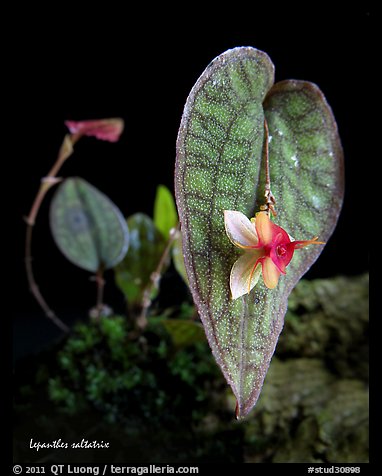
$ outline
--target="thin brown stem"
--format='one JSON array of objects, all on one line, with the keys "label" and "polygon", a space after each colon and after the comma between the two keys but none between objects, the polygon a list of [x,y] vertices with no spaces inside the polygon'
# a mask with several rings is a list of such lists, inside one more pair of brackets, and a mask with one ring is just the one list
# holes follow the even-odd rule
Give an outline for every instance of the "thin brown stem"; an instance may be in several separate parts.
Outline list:
[{"label": "thin brown stem", "polygon": [[266,119],[264,119],[264,149],[266,168],[266,187],[268,186],[269,190],[270,188],[270,182],[269,161],[269,131]]},{"label": "thin brown stem", "polygon": [[76,134],[66,134],[64,138],[63,142],[60,148],[57,159],[48,174],[48,177],[55,177],[58,173],[63,164],[68,157],[72,155],[74,146],[83,135],[78,133]]},{"label": "thin brown stem", "polygon": [[271,212],[273,216],[276,216],[277,214],[275,210],[276,201],[274,195],[272,194],[271,187],[270,171],[269,162],[269,134],[268,125],[266,119],[264,119],[264,145],[263,154],[265,166],[265,191],[264,195],[266,200],[264,205],[261,206],[260,209],[267,212],[267,213]]},{"label": "thin brown stem", "polygon": [[142,301],[142,305],[141,312],[137,320],[137,325],[140,329],[144,329],[147,325],[147,313],[149,308],[151,304],[151,297],[153,290],[158,288],[163,268],[165,264],[172,245],[177,236],[180,229],[180,225],[178,222],[177,226],[170,231],[170,235],[167,243],[156,268],[150,277],[150,280],[144,291]]},{"label": "thin brown stem", "polygon": [[43,310],[46,316],[54,322],[63,332],[67,333],[70,331],[69,327],[64,324],[50,308],[43,297],[35,280],[32,267],[31,246],[32,235],[33,225],[27,224],[26,236],[25,251],[25,258],[26,272],[30,290],[38,303]]},{"label": "thin brown stem", "polygon": [[54,185],[62,180],[57,178],[57,174],[65,161],[73,152],[73,145],[81,136],[67,134],[64,139],[59,151],[56,161],[46,177],[41,180],[40,187],[32,204],[29,215],[25,219],[27,225],[26,229],[25,252],[25,262],[27,278],[30,290],[47,317],[53,321],[62,331],[69,332],[69,328],[58,318],[54,312],[48,305],[42,295],[36,282],[33,271],[32,262],[32,240],[33,230],[38,213],[44,198],[48,190]]},{"label": "thin brown stem", "polygon": [[32,226],[34,225],[39,210],[43,200],[48,190],[53,186],[61,181],[61,179],[56,177],[66,159],[73,153],[73,144],[80,138],[77,136],[67,134],[64,139],[59,151],[56,161],[46,176],[41,181],[40,187],[34,200],[29,214],[25,221]]}]

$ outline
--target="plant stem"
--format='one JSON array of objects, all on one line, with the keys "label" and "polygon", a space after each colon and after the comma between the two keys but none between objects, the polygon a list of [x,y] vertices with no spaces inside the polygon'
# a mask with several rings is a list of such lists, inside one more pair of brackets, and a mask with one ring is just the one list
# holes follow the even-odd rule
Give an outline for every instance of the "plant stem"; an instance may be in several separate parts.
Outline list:
[{"label": "plant stem", "polygon": [[31,250],[32,248],[32,240],[33,230],[38,213],[44,198],[48,190],[53,186],[62,180],[56,176],[58,172],[65,161],[73,153],[73,146],[81,136],[77,135],[71,135],[67,134],[64,139],[59,151],[56,161],[46,177],[41,180],[40,187],[33,202],[29,215],[25,219],[27,225],[26,229],[25,252],[25,259],[26,273],[29,286],[31,292],[47,317],[64,332],[69,332],[69,328],[62,322],[50,308],[43,297],[36,282],[33,271]]},{"label": "plant stem", "polygon": [[264,205],[260,206],[260,209],[267,212],[269,215],[269,210],[273,216],[276,216],[277,214],[275,210],[276,201],[274,196],[271,191],[270,169],[269,166],[269,132],[267,122],[264,118],[264,151],[265,173],[265,192],[264,194],[266,201]]},{"label": "plant stem", "polygon": [[150,277],[150,280],[144,291],[142,301],[142,305],[141,312],[137,319],[137,325],[142,331],[147,325],[147,313],[152,301],[150,297],[154,289],[158,289],[163,268],[166,261],[172,245],[177,236],[180,229],[180,224],[178,223],[176,227],[171,230],[168,241],[156,268]]},{"label": "plant stem", "polygon": [[80,136],[67,134],[64,139],[59,151],[56,161],[46,176],[41,180],[41,184],[33,203],[29,214],[26,219],[27,225],[34,226],[36,218],[42,202],[48,190],[54,185],[60,182],[61,178],[57,178],[57,174],[65,161],[73,152],[73,146],[79,138]]},{"label": "plant stem", "polygon": [[68,333],[70,329],[62,322],[50,308],[43,297],[35,280],[32,267],[31,246],[32,234],[33,226],[27,223],[25,250],[25,258],[26,272],[30,290],[32,293],[47,317],[64,332]]},{"label": "plant stem", "polygon": [[98,321],[100,319],[103,307],[103,301],[104,291],[105,281],[103,277],[103,274],[104,270],[102,265],[101,265],[96,274],[95,279],[97,287],[97,294],[96,307],[97,317]]}]

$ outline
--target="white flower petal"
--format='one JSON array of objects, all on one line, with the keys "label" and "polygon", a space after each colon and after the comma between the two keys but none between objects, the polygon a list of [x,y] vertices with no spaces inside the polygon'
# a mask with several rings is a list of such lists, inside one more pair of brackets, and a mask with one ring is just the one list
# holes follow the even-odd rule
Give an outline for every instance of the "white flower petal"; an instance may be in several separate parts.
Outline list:
[{"label": "white flower petal", "polygon": [[225,210],[224,213],[225,227],[227,235],[233,244],[238,247],[243,248],[247,248],[255,246],[258,244],[258,238],[255,226],[243,213],[236,211]]},{"label": "white flower petal", "polygon": [[263,277],[265,285],[270,289],[272,289],[276,287],[281,273],[280,271],[277,267],[273,262],[271,258],[268,257],[263,260],[262,267]]},{"label": "white flower petal", "polygon": [[257,283],[261,274],[261,266],[260,262],[256,265],[259,258],[263,256],[261,252],[257,250],[250,250],[252,251],[245,252],[234,264],[231,271],[230,280],[230,290],[231,288],[232,299],[236,299],[241,296],[249,293]]}]

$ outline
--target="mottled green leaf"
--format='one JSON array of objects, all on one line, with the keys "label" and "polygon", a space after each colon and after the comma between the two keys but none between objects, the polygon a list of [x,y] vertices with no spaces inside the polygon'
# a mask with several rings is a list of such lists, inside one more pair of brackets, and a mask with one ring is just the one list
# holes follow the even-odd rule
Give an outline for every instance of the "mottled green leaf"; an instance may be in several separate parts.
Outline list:
[{"label": "mottled green leaf", "polygon": [[159,185],[157,188],[156,195],[154,203],[154,213],[153,215],[154,223],[158,230],[162,233],[163,237],[167,240],[169,237],[170,230],[176,227],[178,223],[178,217],[175,204],[174,199],[171,193],[168,188],[163,185]]},{"label": "mottled green leaf", "polygon": [[297,251],[286,276],[282,276],[277,289],[267,290],[261,280],[249,295],[234,301],[230,299],[229,281],[230,269],[240,253],[229,241],[224,230],[223,210],[237,210],[252,218],[264,200],[264,167],[262,163],[264,135],[264,101],[270,136],[269,148],[272,189],[277,201],[277,222],[297,240],[319,236],[321,240],[327,240],[333,231],[339,212],[343,196],[342,153],[335,122],[330,109],[318,88],[309,83],[292,81],[278,84],[271,89],[273,81],[273,65],[266,54],[252,48],[236,48],[223,53],[210,64],[194,86],[186,103],[177,142],[176,185],[176,196],[182,232],[184,257],[191,290],[205,329],[213,353],[237,399],[237,416],[245,416],[257,401],[282,326],[290,291],[318,256],[323,247],[315,246]]},{"label": "mottled green leaf", "polygon": [[130,233],[130,242],[129,249],[123,260],[115,269],[115,279],[117,284],[124,294],[130,306],[141,305],[144,290],[149,283],[151,275],[157,267],[165,245],[165,241],[162,235],[156,228],[151,218],[143,213],[138,213],[131,216],[127,219],[127,223]]},{"label": "mottled green leaf", "polygon": [[50,222],[52,234],[57,245],[66,258],[78,266],[88,271],[95,272],[101,267],[107,269],[112,267],[122,260],[127,251],[129,242],[129,232],[123,216],[119,210],[108,197],[84,180],[80,178],[67,178],[58,188],[51,203],[50,214]]}]

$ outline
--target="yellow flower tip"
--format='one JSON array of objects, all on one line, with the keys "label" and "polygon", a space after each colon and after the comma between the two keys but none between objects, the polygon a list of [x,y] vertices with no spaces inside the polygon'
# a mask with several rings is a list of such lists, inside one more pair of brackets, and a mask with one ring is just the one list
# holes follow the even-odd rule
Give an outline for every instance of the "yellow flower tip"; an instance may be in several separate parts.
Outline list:
[{"label": "yellow flower tip", "polygon": [[314,238],[310,240],[296,241],[292,242],[295,244],[295,249],[300,249],[304,247],[312,244],[319,245],[324,245],[327,243],[318,241],[318,237],[314,237]]}]

